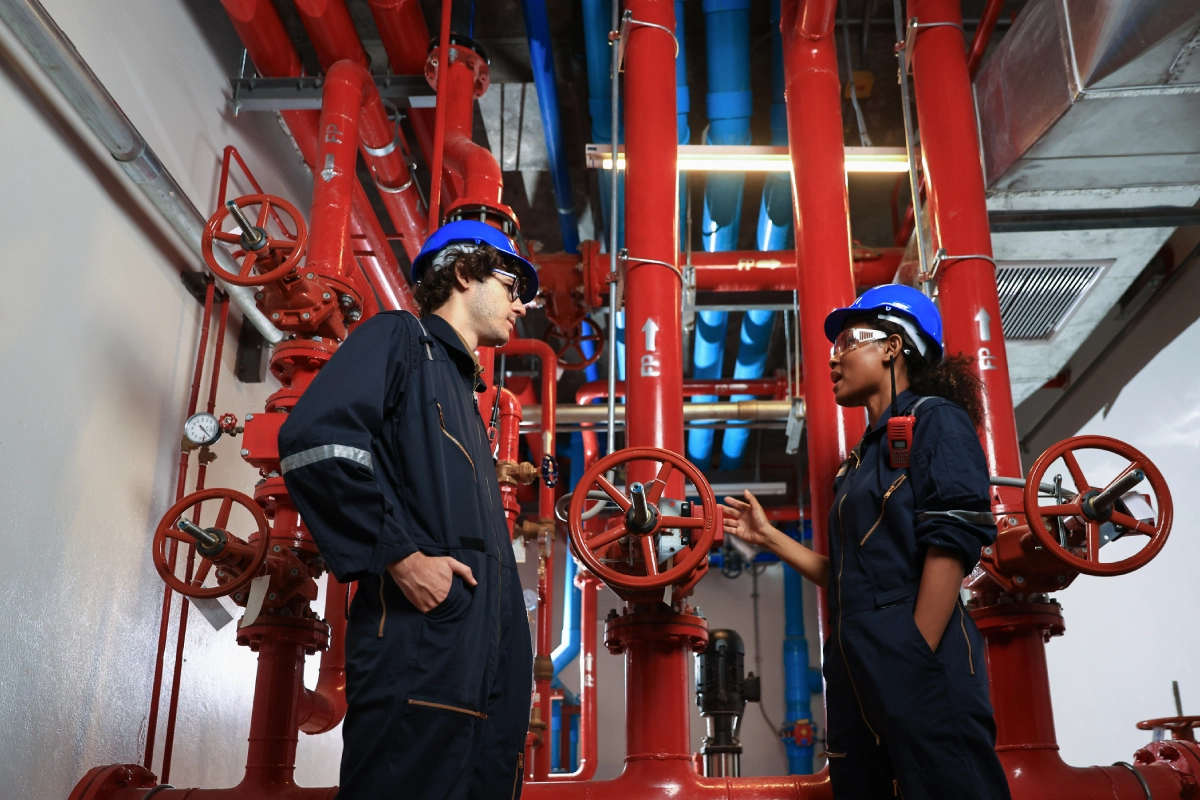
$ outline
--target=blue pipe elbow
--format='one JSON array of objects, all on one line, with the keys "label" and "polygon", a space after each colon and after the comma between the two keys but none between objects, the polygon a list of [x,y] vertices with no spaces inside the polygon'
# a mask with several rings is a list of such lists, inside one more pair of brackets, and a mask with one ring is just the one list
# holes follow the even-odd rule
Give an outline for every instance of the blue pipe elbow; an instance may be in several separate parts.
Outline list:
[{"label": "blue pipe elbow", "polygon": [[[775,312],[763,310],[750,310],[743,315],[738,354],[734,374],[734,380],[760,379],[764,371],[769,343],[773,329]],[[731,426],[725,430],[722,447],[721,470],[740,470],[750,430]],[[753,399],[753,395],[734,395],[730,400],[735,402]]]}]

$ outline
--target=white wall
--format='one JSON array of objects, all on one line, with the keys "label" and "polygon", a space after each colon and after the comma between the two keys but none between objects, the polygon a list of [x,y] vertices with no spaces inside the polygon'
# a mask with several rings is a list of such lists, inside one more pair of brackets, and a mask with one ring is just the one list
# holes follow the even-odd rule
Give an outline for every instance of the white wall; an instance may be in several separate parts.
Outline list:
[{"label": "white wall", "polygon": [[[164,229],[4,27],[0,24],[0,261],[6,299],[0,314],[0,605],[0,782],[5,796],[61,800],[91,766],[142,760],[163,586],[149,560],[151,531],[174,498],[176,464],[201,308],[180,283],[178,265],[195,261]],[[122,3],[46,0],[44,4],[204,214],[214,206],[222,147],[234,143],[267,189],[307,206],[309,179],[273,116],[232,116],[223,105],[232,54],[213,52],[196,20],[179,0],[126,0]],[[233,642],[232,626],[217,634],[193,613],[189,629],[172,780],[177,785],[230,786],[242,775],[254,672],[254,658]],[[259,408],[271,384],[241,385],[232,377],[237,321],[227,339],[218,410],[243,414]],[[335,781],[339,739],[333,734],[301,742],[301,781],[327,786]],[[256,475],[238,458],[238,442],[226,438],[214,447],[220,458],[209,471],[209,485],[251,488]],[[206,14],[223,14],[216,3],[204,5]]]},{"label": "white wall", "polygon": [[[1184,714],[1200,714],[1200,631],[1195,623],[1200,609],[1200,582],[1195,577],[1200,558],[1200,496],[1195,489],[1200,482],[1200,372],[1195,367],[1200,349],[1200,323],[1195,323],[1150,361],[1124,389],[1105,417],[1097,413],[1078,433],[1111,436],[1132,444],[1160,468],[1173,495],[1175,518],[1172,533],[1162,553],[1146,567],[1120,578],[1081,577],[1058,597],[1064,608],[1066,636],[1051,640],[1047,649],[1058,737],[1064,759],[1073,765],[1106,764],[1129,759],[1151,736],[1133,727],[1138,720],[1175,715],[1170,681],[1179,680]],[[1079,459],[1091,481],[1113,477],[1109,458]],[[1120,540],[1104,549],[1118,551],[1105,560],[1127,555],[1145,540],[1139,537],[1131,543]]]}]

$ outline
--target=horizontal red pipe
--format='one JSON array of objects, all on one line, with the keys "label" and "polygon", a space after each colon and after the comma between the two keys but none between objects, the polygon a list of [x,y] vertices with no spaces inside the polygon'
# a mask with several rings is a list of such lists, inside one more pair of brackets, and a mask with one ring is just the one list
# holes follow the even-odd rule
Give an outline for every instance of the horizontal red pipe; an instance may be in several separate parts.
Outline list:
[{"label": "horizontal red pipe", "polygon": [[[777,399],[786,399],[787,391],[787,381],[785,376],[777,378],[745,380],[723,379],[684,379],[683,384],[683,396],[700,395],[729,396],[744,394],[758,396],[769,395]],[[576,391],[576,402],[583,405],[608,396],[608,381],[599,380],[586,383]],[[625,397],[625,381],[617,381],[616,386],[617,397]]]}]

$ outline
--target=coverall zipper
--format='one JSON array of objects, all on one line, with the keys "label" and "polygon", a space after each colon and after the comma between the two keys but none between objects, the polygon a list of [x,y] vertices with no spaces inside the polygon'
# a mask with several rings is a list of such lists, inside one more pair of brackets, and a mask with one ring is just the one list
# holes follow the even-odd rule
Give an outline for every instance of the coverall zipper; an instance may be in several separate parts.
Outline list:
[{"label": "coverall zipper", "polygon": [[487,719],[487,714],[485,713],[446,704],[413,699],[409,699],[407,704],[411,705],[445,710],[472,716],[485,720]]},{"label": "coverall zipper", "polygon": [[883,520],[886,509],[886,503],[895,490],[902,484],[907,477],[907,473],[902,473],[891,485],[882,498],[880,513],[874,523],[860,542],[860,546],[863,546]]},{"label": "coverall zipper", "polygon": [[518,757],[517,764],[514,776],[513,786],[511,795],[511,799],[514,800],[517,796],[517,790],[519,785],[519,781],[524,765],[524,752],[519,752]]},{"label": "coverall zipper", "polygon": [[971,675],[975,675],[973,659],[973,651],[971,643],[965,624],[965,613],[960,602],[958,606],[960,614],[960,626],[967,645],[970,673]]},{"label": "coverall zipper", "polygon": [[[846,535],[842,518],[842,508],[848,494],[849,486],[844,494],[838,505],[838,519],[840,534],[840,553],[838,577],[838,610],[837,631],[839,648],[863,720],[868,729],[875,738],[876,746],[880,746],[880,738],[868,721],[845,653],[842,632],[842,621],[844,614],[842,599],[842,578],[845,560],[845,543]],[[855,474],[859,465],[857,454],[854,454],[856,461],[854,469]],[[850,480],[854,476],[849,476],[846,480]]]},{"label": "coverall zipper", "polygon": [[385,621],[386,619],[386,604],[384,596],[384,582],[385,576],[381,575],[380,577],[379,594],[381,606],[381,616],[377,634],[377,638],[383,638]]},{"label": "coverall zipper", "polygon": [[[439,402],[435,402],[439,416],[439,423],[443,434],[453,442],[468,460],[471,466],[473,475],[475,468],[473,460],[461,442],[448,431],[445,423],[443,410]],[[475,476],[477,482],[479,477]]]}]

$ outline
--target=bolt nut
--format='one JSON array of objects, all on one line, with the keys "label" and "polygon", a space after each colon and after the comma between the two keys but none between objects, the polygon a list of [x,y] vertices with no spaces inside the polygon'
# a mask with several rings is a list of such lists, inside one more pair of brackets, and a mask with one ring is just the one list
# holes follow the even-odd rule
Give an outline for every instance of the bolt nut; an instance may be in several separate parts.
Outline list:
[{"label": "bolt nut", "polygon": [[245,417],[245,421],[249,421],[253,419],[254,417],[255,416],[251,413],[247,413]]},{"label": "bolt nut", "polygon": [[264,297],[264,293],[262,292],[259,292],[255,293],[255,299],[258,300],[262,300]]},{"label": "bolt nut", "polygon": [[292,568],[290,572],[291,576],[295,576],[299,574],[299,570],[296,568]]},{"label": "bolt nut", "polygon": [[1017,576],[1014,578],[1014,582],[1019,585],[1023,585],[1025,582],[1025,578],[1021,576]]},{"label": "bolt nut", "polygon": [[241,449],[239,454],[243,457],[246,457],[250,455],[250,451],[247,449]]},{"label": "bolt nut", "polygon": [[245,596],[244,593],[238,593],[234,595],[235,599],[235,600],[239,601],[243,600]]},{"label": "bolt nut", "polygon": [[274,320],[278,320],[281,316],[279,312],[273,312],[271,318]]},{"label": "bolt nut", "polygon": [[281,546],[277,545],[276,545],[272,547],[273,552],[277,553],[281,552]]},{"label": "bolt nut", "polygon": [[349,307],[353,305],[353,298],[348,295],[344,294],[339,297],[339,301],[343,307]]},{"label": "bolt nut", "polygon": [[1058,575],[1057,578],[1057,582],[1060,583],[1065,583],[1066,579],[1064,575]]},{"label": "bolt nut", "polygon": [[218,578],[223,577],[225,576],[225,572],[222,570],[218,570],[216,574]]},{"label": "bolt nut", "polygon": [[272,601],[276,600],[277,598],[277,594],[273,592],[268,595],[268,599]]},{"label": "bolt nut", "polygon": [[310,272],[306,274],[306,278],[310,280],[314,279],[315,277],[314,272]]},{"label": "bolt nut", "polygon": [[309,319],[311,315],[307,312],[302,313],[302,319]]},{"label": "bolt nut", "polygon": [[321,299],[328,300],[331,298],[331,294],[327,292],[324,292]]},{"label": "bolt nut", "polygon": [[989,555],[989,556],[993,554],[993,548],[990,546],[986,547],[985,547],[983,551],[985,555]]},{"label": "bolt nut", "polygon": [[1007,521],[1009,526],[1016,526],[1018,523],[1018,519],[1015,517],[1009,517]]}]

